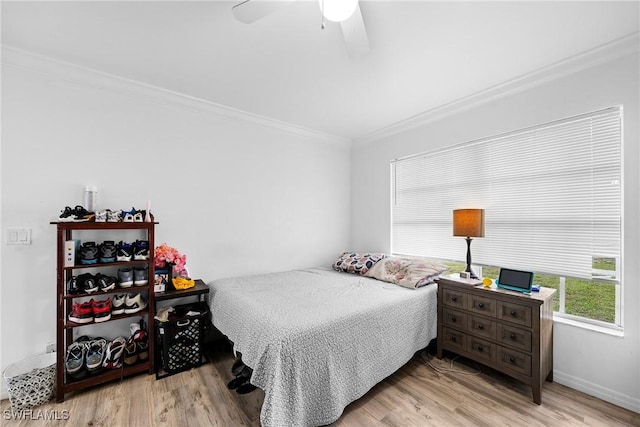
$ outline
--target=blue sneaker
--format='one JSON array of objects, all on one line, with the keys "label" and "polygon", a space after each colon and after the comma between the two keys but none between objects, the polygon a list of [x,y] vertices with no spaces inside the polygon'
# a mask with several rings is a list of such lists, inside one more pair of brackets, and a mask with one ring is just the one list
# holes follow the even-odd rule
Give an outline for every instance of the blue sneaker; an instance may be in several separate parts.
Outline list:
[{"label": "blue sneaker", "polygon": [[99,245],[99,259],[101,263],[107,263],[116,261],[116,253],[117,249],[114,241],[105,241]]},{"label": "blue sneaker", "polygon": [[141,240],[137,240],[134,244],[134,250],[133,259],[136,260],[148,260],[149,258],[149,250],[148,241]]},{"label": "blue sneaker", "polygon": [[134,249],[133,244],[120,241],[117,246],[117,250],[116,257],[117,261],[131,261],[133,258],[133,253]]}]

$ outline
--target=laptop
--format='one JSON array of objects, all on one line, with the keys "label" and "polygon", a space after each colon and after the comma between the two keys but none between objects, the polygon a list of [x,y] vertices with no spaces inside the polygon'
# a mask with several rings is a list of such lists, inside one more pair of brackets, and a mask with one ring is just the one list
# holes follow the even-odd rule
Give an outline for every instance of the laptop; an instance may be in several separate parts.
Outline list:
[{"label": "laptop", "polygon": [[497,286],[501,288],[524,293],[531,293],[534,273],[532,272],[501,268],[499,275]]}]

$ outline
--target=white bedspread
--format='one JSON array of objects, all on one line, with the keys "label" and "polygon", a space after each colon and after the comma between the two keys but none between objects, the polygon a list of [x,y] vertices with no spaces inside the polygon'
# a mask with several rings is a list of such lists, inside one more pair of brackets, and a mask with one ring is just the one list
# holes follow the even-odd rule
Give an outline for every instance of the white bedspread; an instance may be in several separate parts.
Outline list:
[{"label": "white bedspread", "polygon": [[369,389],[404,365],[417,351],[425,347],[437,334],[436,285],[429,285],[419,289],[410,289],[358,275],[337,272],[330,269],[315,268],[218,280],[211,283],[210,302],[214,325],[234,343],[236,350],[242,353],[244,363],[253,368],[251,383],[266,391],[261,413],[262,426],[315,426],[328,424],[338,419],[346,406],[366,393]]}]

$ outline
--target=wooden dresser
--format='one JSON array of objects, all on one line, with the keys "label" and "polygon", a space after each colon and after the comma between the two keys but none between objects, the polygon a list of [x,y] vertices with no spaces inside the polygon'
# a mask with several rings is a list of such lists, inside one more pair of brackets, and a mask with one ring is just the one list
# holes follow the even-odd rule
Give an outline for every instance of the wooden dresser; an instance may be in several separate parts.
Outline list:
[{"label": "wooden dresser", "polygon": [[478,362],[502,372],[531,386],[534,402],[540,405],[543,380],[553,381],[553,296],[555,289],[541,288],[539,292],[533,292],[529,295],[501,289],[485,289],[482,285],[474,286],[475,281],[448,276],[438,279],[438,322],[437,355],[441,359],[445,349]]}]

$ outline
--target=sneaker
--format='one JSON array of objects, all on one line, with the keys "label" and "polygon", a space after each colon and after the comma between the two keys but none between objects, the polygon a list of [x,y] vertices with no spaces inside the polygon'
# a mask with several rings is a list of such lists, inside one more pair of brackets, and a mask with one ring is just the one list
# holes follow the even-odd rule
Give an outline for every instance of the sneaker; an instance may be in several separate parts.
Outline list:
[{"label": "sneaker", "polygon": [[149,274],[148,267],[134,267],[133,271],[134,279],[134,285],[137,286],[143,286],[148,284],[148,280]]},{"label": "sneaker", "polygon": [[134,252],[133,259],[136,260],[148,260],[149,256],[149,250],[148,241],[141,240],[137,240],[134,244]]},{"label": "sneaker", "polygon": [[94,276],[90,273],[83,273],[77,277],[77,281],[82,292],[90,294],[91,293],[96,292],[99,288]]},{"label": "sneaker", "polygon": [[117,252],[116,257],[117,261],[131,261],[133,258],[133,246],[131,243],[127,243],[120,241],[117,246]]},{"label": "sneaker", "polygon": [[82,292],[80,285],[76,276],[72,276],[67,282],[67,293],[70,294],[78,294]]},{"label": "sneaker", "polygon": [[99,290],[105,292],[115,289],[117,281],[116,278],[99,273],[95,274],[95,279],[97,282]]},{"label": "sneaker", "polygon": [[140,311],[146,308],[147,303],[142,297],[140,293],[135,294],[127,294],[125,301],[125,314],[132,314]]},{"label": "sneaker", "polygon": [[85,354],[86,348],[84,343],[78,342],[73,342],[67,349],[65,360],[65,369],[68,374],[74,374],[78,372],[83,368],[84,364]]},{"label": "sneaker", "polygon": [[116,253],[117,249],[114,241],[105,241],[99,245],[99,259],[101,263],[107,263],[116,261]]},{"label": "sneaker", "polygon": [[108,214],[107,210],[101,210],[97,212],[96,211],[95,220],[97,222],[107,222]]},{"label": "sneaker", "polygon": [[138,360],[138,355],[136,342],[135,342],[130,338],[125,345],[124,351],[124,355],[123,360],[125,365],[130,365],[135,364]]},{"label": "sneaker", "polygon": [[73,303],[71,312],[68,317],[69,321],[81,324],[91,323],[94,319],[93,314],[93,310],[91,302],[85,302],[81,303]]},{"label": "sneaker", "polygon": [[79,249],[79,253],[80,263],[84,265],[95,264],[98,262],[98,249],[96,246],[95,242],[90,241],[88,242],[84,242]]},{"label": "sneaker", "polygon": [[134,222],[134,217],[137,211],[132,207],[133,208],[129,211],[122,210],[122,218],[124,222]]},{"label": "sneaker", "polygon": [[146,360],[148,357],[148,336],[145,330],[138,329],[138,330],[132,333],[131,340],[136,343],[136,349],[139,361]]},{"label": "sneaker", "polygon": [[99,338],[88,342],[84,345],[86,345],[86,363],[88,371],[94,371],[102,367],[105,358],[107,343],[105,339]]},{"label": "sneaker", "polygon": [[92,212],[87,211],[84,207],[78,205],[73,209],[68,206],[62,211],[58,218],[59,222],[84,222],[92,220],[96,215]]},{"label": "sneaker", "polygon": [[133,221],[136,222],[144,222],[144,218],[146,213],[143,209],[142,211],[136,211],[133,217]]},{"label": "sneaker", "polygon": [[107,221],[110,222],[121,222],[122,218],[121,211],[115,211],[107,210]]},{"label": "sneaker", "polygon": [[107,298],[101,301],[91,300],[91,303],[94,316],[94,321],[97,323],[106,321],[111,319],[111,298]]},{"label": "sneaker", "polygon": [[122,366],[122,357],[124,349],[126,342],[123,337],[117,337],[107,345],[105,355],[102,366],[106,368],[118,368]]},{"label": "sneaker", "polygon": [[127,288],[133,286],[134,281],[133,280],[133,272],[132,268],[120,268],[122,269],[118,269],[118,276],[119,286],[122,288]]},{"label": "sneaker", "polygon": [[125,306],[126,294],[119,294],[121,295],[117,295],[113,296],[112,301],[112,308],[111,312],[113,316],[114,315],[124,314]]}]

